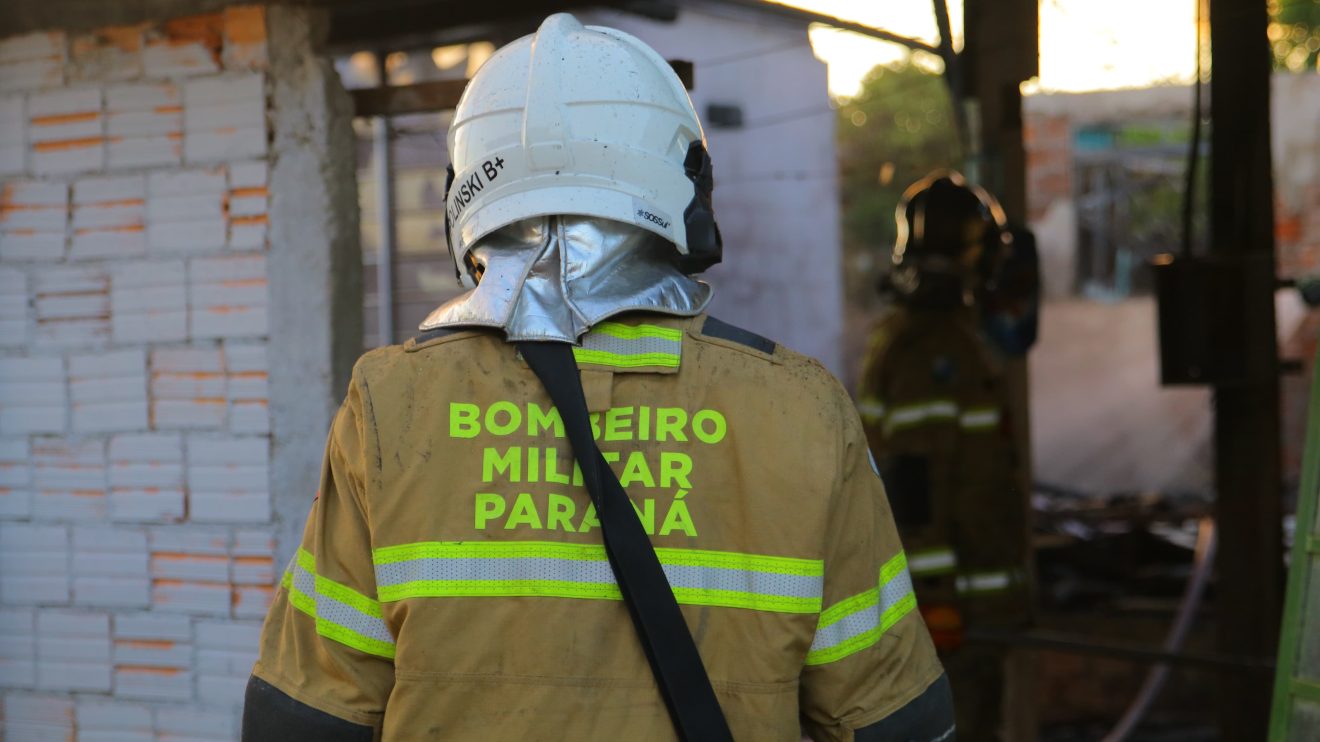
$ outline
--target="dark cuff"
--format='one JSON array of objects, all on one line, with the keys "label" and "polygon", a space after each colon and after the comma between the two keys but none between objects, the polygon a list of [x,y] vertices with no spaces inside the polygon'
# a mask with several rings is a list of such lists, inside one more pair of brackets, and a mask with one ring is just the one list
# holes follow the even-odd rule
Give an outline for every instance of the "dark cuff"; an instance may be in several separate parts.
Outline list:
[{"label": "dark cuff", "polygon": [[247,685],[243,712],[241,738],[242,742],[373,742],[374,733],[372,727],[353,723],[314,708],[298,701],[254,675]]},{"label": "dark cuff", "polygon": [[941,674],[923,693],[884,719],[856,731],[854,735],[855,742],[953,742],[955,738],[955,729],[953,699],[947,675]]}]

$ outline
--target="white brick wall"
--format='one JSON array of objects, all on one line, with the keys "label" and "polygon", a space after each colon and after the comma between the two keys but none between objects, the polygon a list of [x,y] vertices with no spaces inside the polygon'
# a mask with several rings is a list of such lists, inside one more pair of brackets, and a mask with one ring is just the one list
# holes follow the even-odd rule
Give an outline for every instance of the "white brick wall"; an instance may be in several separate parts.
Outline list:
[{"label": "white brick wall", "polygon": [[84,742],[236,739],[237,709],[255,654],[260,625],[278,580],[269,489],[270,434],[267,348],[268,82],[264,7],[235,7],[180,23],[99,29],[69,38],[60,31],[0,39],[0,699],[0,739],[75,739]]}]

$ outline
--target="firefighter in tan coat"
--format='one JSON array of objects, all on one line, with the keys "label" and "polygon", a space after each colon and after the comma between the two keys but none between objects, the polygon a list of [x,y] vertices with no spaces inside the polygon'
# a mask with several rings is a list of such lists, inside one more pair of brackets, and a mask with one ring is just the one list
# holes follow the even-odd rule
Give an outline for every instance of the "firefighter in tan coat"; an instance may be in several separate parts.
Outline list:
[{"label": "firefighter in tan coat", "polygon": [[905,555],[857,413],[843,389],[818,362],[706,314],[712,288],[690,276],[721,259],[712,210],[710,166],[699,121],[677,76],[656,53],[631,36],[558,15],[494,55],[471,81],[456,112],[448,140],[453,168],[446,204],[454,263],[469,292],[434,311],[410,343],[374,350],[360,359],[330,434],[319,488],[299,546],[267,617],[244,711],[244,740],[667,740],[676,736],[602,542],[602,523],[566,439],[566,421],[513,342],[571,343],[596,444],[624,487],[658,558],[735,739],[797,741],[804,731],[816,740],[952,740],[949,688],[914,597]]},{"label": "firefighter in tan coat", "polygon": [[934,173],[908,189],[897,211],[898,233],[889,285],[896,302],[876,327],[859,388],[858,405],[905,544],[918,598],[953,685],[960,739],[998,740],[1004,666],[999,652],[961,642],[967,626],[1017,628],[1028,620],[1025,506],[1015,475],[1015,455],[1007,424],[1005,398],[996,355],[982,337],[974,307],[976,294],[1009,244],[1001,209],[987,193],[966,183],[958,173]]}]

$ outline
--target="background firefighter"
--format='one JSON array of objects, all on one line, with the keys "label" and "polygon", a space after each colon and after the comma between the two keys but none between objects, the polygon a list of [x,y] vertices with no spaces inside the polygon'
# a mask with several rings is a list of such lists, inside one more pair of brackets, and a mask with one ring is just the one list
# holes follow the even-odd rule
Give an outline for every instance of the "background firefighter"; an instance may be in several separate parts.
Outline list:
[{"label": "background firefighter", "polygon": [[977,303],[1012,246],[1003,213],[994,199],[953,172],[935,172],[908,188],[897,210],[898,236],[893,251],[893,269],[882,288],[892,294],[896,303],[877,324],[860,384],[859,405],[873,453],[877,459],[904,542],[922,610],[953,684],[960,739],[998,740],[1004,679],[1001,653],[961,642],[964,628],[971,626],[1019,627],[1028,621],[1025,509],[1015,474],[1015,458],[996,352],[984,339]]}]

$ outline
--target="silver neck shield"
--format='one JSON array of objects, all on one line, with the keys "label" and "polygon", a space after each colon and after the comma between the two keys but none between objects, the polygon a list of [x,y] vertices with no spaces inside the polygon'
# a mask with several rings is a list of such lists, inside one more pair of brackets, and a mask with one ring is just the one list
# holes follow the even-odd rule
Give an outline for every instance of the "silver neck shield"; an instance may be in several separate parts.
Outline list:
[{"label": "silver neck shield", "polygon": [[509,341],[561,341],[574,343],[595,324],[614,315],[637,309],[679,316],[695,316],[705,309],[712,295],[711,287],[682,273],[670,260],[674,246],[655,234],[631,225],[593,217],[547,216],[518,221],[487,236],[471,250],[471,256],[483,270],[479,286],[435,309],[420,326],[421,330],[475,326],[503,329]]}]

